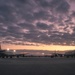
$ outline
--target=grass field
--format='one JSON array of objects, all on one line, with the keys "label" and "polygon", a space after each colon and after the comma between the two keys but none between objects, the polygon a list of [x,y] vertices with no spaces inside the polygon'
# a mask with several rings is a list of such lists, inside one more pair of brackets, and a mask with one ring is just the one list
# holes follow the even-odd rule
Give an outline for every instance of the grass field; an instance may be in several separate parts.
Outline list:
[{"label": "grass field", "polygon": [[42,57],[27,57],[23,58],[15,58],[9,59],[11,58],[6,58],[4,59],[0,58],[0,75],[75,75],[75,58],[56,58]]}]

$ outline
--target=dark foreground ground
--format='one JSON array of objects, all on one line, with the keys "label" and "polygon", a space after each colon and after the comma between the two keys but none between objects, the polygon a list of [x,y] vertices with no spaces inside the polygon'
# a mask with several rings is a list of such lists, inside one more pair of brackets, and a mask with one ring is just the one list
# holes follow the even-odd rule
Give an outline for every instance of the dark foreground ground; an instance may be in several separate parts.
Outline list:
[{"label": "dark foreground ground", "polygon": [[40,57],[28,57],[26,58],[11,58],[13,59],[8,58],[4,59],[0,58],[0,75],[75,75],[75,58],[56,58],[42,57],[38,58]]}]

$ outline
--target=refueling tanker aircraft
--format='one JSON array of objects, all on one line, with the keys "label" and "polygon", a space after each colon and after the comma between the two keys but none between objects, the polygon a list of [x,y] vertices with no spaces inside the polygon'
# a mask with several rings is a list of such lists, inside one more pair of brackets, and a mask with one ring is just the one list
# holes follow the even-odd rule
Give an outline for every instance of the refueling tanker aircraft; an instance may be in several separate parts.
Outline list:
[{"label": "refueling tanker aircraft", "polygon": [[8,50],[2,50],[1,48],[1,44],[0,47],[0,58],[10,58],[15,57],[19,58],[20,57],[24,57],[25,54],[23,53],[19,53],[15,50],[11,50],[7,49]]}]

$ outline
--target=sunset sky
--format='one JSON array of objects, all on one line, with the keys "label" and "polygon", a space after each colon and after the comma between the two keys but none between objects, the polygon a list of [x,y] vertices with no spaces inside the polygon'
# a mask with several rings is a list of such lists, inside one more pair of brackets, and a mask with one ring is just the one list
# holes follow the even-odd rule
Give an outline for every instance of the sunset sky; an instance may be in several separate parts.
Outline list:
[{"label": "sunset sky", "polygon": [[24,49],[41,50],[74,50],[75,48],[75,0],[0,0],[0,43],[2,44],[2,48],[4,49],[8,48],[13,49]]}]

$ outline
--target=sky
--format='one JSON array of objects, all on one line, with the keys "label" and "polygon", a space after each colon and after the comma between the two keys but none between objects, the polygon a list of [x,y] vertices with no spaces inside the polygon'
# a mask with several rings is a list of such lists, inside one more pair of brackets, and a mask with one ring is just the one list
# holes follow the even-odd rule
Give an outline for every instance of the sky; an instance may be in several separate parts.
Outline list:
[{"label": "sky", "polygon": [[[3,48],[8,48],[6,47],[15,48],[13,47],[18,48],[32,49],[53,50],[64,50],[75,49],[74,46],[75,48],[75,0],[0,0],[0,43],[4,44],[3,45]],[[11,47],[9,45],[10,43]],[[57,47],[58,45],[58,49]],[[13,45],[15,46],[12,46]]]}]

